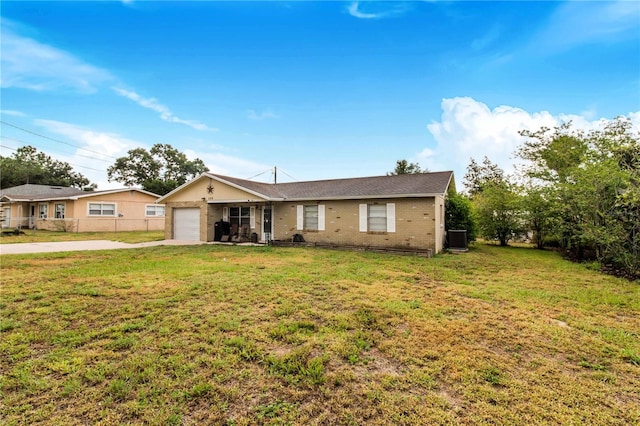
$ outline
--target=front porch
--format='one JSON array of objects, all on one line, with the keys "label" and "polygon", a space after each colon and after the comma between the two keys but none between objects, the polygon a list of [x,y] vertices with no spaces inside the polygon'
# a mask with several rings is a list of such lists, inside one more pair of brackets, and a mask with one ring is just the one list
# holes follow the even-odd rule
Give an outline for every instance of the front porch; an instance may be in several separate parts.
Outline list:
[{"label": "front porch", "polygon": [[269,203],[251,202],[242,203],[234,202],[218,202],[210,201],[208,205],[207,224],[207,241],[243,243],[249,242],[254,243],[269,243],[273,238],[273,204]]}]

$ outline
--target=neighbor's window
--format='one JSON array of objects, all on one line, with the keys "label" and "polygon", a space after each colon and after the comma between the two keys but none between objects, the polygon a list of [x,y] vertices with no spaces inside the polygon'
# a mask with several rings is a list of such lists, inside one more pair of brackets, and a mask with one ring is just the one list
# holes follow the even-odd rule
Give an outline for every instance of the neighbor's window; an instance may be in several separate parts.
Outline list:
[{"label": "neighbor's window", "polygon": [[304,217],[303,228],[306,230],[318,230],[318,205],[304,205]]},{"label": "neighbor's window", "polygon": [[373,204],[368,206],[368,231],[373,232],[387,232],[387,208],[386,204],[376,205]]},{"label": "neighbor's window", "polygon": [[65,204],[63,203],[57,203],[56,202],[54,212],[55,210],[55,216],[53,216],[57,219],[64,219],[65,217]]},{"label": "neighbor's window", "polygon": [[163,205],[147,205],[146,208],[146,216],[165,216],[165,206]]},{"label": "neighbor's window", "polygon": [[89,203],[88,207],[89,211],[89,216],[115,216],[116,212],[116,205],[113,203]]},{"label": "neighbor's window", "polygon": [[38,217],[41,219],[46,219],[48,216],[48,204],[39,204],[38,207]]}]

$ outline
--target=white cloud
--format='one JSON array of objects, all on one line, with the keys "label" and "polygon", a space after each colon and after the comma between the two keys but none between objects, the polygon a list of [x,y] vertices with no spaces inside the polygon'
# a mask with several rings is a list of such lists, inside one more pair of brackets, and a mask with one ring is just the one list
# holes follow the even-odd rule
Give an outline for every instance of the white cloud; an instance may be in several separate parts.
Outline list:
[{"label": "white cloud", "polygon": [[[354,17],[361,19],[382,19],[401,15],[408,10],[406,3],[402,2],[389,3],[387,2],[365,2],[361,7],[360,2],[356,1],[351,3],[347,8],[349,14]],[[365,5],[369,10],[366,12],[361,9]]]},{"label": "white cloud", "polygon": [[[55,156],[46,149],[40,149],[58,159],[74,165],[74,170],[84,175],[92,182],[98,184],[98,189],[106,189],[123,188],[122,184],[118,182],[108,182],[106,169],[114,163],[116,158],[126,156],[129,150],[141,147],[148,150],[151,146],[142,142],[126,138],[114,133],[101,132],[77,125],[69,123],[51,120],[37,119],[33,123],[53,134],[59,135],[63,141],[68,141],[80,147],[73,154],[67,155],[56,154]],[[268,169],[266,165],[257,163],[221,152],[226,148],[211,143],[207,145],[211,151],[205,152],[200,152],[189,149],[181,150],[191,160],[198,158],[202,159],[212,172],[237,177],[249,177]],[[173,144],[175,148],[180,149],[179,144]]]},{"label": "white cloud", "polygon": [[[593,119],[589,116],[570,114],[553,115],[548,111],[531,112],[512,106],[501,106],[491,109],[485,104],[468,97],[457,97],[442,100],[442,115],[440,120],[426,126],[438,145],[434,149],[426,148],[417,155],[421,165],[432,170],[453,170],[460,184],[471,158],[481,161],[484,155],[504,169],[506,173],[514,173],[516,163],[521,161],[514,158],[513,154],[523,141],[518,132],[522,130],[537,130],[543,127],[552,128],[571,120],[573,128],[587,130],[599,128],[602,121]],[[628,115],[631,119],[636,129],[640,129],[640,112],[633,112]]]},{"label": "white cloud", "polygon": [[213,152],[201,153],[191,150],[185,150],[184,153],[190,159],[201,158],[209,169],[211,173],[221,174],[223,175],[244,178],[248,178],[269,169],[270,166],[254,162],[238,157],[220,152]]},{"label": "white cloud", "polygon": [[268,110],[258,113],[254,110],[250,109],[251,110],[247,110],[248,114],[248,118],[252,120],[260,120],[278,118],[280,117],[271,111],[269,110]]},{"label": "white cloud", "polygon": [[622,0],[610,2],[566,2],[559,6],[549,20],[547,24],[533,40],[533,49],[546,53],[552,53],[564,50],[580,45],[591,43],[607,43],[627,39],[637,39],[640,28],[640,3],[636,1],[628,1]]},{"label": "white cloud", "polygon": [[9,115],[11,116],[22,117],[26,116],[26,114],[20,111],[10,110],[0,110],[0,114]]},{"label": "white cloud", "polygon": [[182,124],[186,125],[194,129],[202,131],[217,131],[218,129],[208,127],[208,126],[197,121],[181,119],[173,114],[168,107],[160,103],[154,98],[146,98],[133,91],[127,90],[117,87],[112,87],[112,90],[116,92],[119,95],[129,99],[141,106],[159,113],[161,119],[168,122]]},{"label": "white cloud", "polygon": [[108,182],[106,169],[115,162],[115,157],[125,156],[127,151],[145,145],[140,142],[125,138],[117,134],[96,131],[88,128],[69,123],[51,120],[38,119],[33,122],[51,133],[62,136],[66,140],[72,141],[78,147],[73,154],[66,156],[56,155],[56,158],[74,165],[74,170],[84,175],[92,182],[98,184],[98,189],[105,189],[122,188],[123,184],[116,182]]},{"label": "white cloud", "polygon": [[2,76],[0,86],[4,88],[19,88],[37,91],[43,91],[63,89],[71,89],[83,93],[92,93],[96,91],[98,85],[113,78],[109,72],[86,63],[69,53],[52,46],[41,43],[31,38],[21,36],[13,31],[17,25],[3,17],[0,22],[1,32],[0,48],[2,52],[1,59]]}]

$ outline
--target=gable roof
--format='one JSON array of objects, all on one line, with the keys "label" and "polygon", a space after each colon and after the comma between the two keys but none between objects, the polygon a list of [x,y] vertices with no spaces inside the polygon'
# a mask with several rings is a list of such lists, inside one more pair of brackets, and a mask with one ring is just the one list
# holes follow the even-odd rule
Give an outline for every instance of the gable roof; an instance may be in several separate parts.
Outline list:
[{"label": "gable roof", "polygon": [[41,201],[50,200],[75,199],[128,191],[135,191],[144,193],[155,197],[159,197],[158,195],[141,189],[129,188],[111,190],[93,191],[84,191],[76,188],[51,185],[25,184],[0,190],[0,199],[10,201]]},{"label": "gable roof", "polygon": [[157,202],[161,202],[168,197],[202,178],[210,178],[248,192],[271,201],[293,201],[316,200],[411,197],[442,195],[446,193],[449,187],[453,182],[453,171],[448,171],[440,172],[354,178],[282,183],[264,183],[209,173],[205,173],[162,197]]}]

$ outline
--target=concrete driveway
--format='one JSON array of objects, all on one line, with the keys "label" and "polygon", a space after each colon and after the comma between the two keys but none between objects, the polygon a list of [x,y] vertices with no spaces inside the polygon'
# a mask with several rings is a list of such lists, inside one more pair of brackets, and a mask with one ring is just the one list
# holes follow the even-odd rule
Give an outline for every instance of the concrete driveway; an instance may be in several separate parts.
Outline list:
[{"label": "concrete driveway", "polygon": [[53,242],[29,243],[7,244],[0,244],[0,255],[11,254],[20,254],[39,253],[54,252],[77,251],[104,250],[137,248],[166,245],[193,245],[206,244],[200,241],[167,240],[139,243],[132,244],[105,240],[89,240],[87,241]]}]

